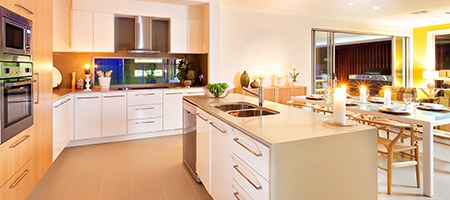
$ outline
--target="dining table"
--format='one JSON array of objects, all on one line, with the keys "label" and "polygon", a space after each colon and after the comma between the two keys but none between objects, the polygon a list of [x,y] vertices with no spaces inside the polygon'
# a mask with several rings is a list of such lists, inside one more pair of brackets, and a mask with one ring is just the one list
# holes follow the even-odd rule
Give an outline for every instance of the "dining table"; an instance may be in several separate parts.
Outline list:
[{"label": "dining table", "polygon": [[[423,127],[423,153],[422,151],[423,159],[423,194],[430,197],[434,196],[434,142],[433,127],[443,125],[450,124],[450,110],[435,111],[431,111],[419,109],[415,109],[400,101],[393,101],[391,105],[406,108],[408,112],[401,114],[396,114],[381,112],[379,109],[386,105],[382,103],[375,103],[369,102],[363,103],[359,101],[359,97],[351,97],[351,99],[355,100],[356,104],[350,106],[346,106],[347,111],[364,114],[395,120],[401,122],[419,125]],[[327,107],[333,107],[332,98],[314,99],[306,98],[309,96],[295,96],[291,98],[291,101]]]}]

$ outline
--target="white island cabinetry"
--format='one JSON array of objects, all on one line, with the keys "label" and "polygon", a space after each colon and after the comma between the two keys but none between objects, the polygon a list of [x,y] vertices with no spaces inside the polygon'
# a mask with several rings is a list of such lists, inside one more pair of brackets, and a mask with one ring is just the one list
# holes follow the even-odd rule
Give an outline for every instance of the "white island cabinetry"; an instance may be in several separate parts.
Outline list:
[{"label": "white island cabinetry", "polygon": [[210,123],[210,118],[209,114],[198,108],[196,110],[196,128],[197,132],[196,139],[196,156],[197,160],[196,161],[197,173],[201,180],[208,193],[211,193],[210,186],[211,188],[210,181],[211,174],[210,167],[210,153],[211,149],[210,144],[210,128],[209,121]]}]

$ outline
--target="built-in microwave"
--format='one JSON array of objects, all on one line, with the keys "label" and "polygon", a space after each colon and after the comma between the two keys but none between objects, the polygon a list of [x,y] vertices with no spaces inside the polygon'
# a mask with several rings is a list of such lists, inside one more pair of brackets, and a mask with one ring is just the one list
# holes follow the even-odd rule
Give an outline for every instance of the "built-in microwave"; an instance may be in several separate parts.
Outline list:
[{"label": "built-in microwave", "polygon": [[0,31],[1,40],[0,49],[0,61],[28,62],[32,62],[32,49],[31,45],[32,35],[32,21],[13,12],[3,7],[0,7],[1,26]]},{"label": "built-in microwave", "polygon": [[0,62],[0,107],[1,105],[0,114],[0,144],[3,143],[33,125],[33,121],[34,97],[33,92],[34,85],[37,81],[33,79],[32,63],[18,62]]}]

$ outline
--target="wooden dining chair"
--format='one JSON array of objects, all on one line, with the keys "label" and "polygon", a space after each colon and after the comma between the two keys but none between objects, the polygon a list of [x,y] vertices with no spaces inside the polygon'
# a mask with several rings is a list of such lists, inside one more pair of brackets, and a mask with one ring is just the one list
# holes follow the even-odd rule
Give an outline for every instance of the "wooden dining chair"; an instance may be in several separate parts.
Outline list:
[{"label": "wooden dining chair", "polygon": [[[332,115],[333,113],[333,111],[326,107],[319,107],[315,106],[317,107],[313,107],[313,112],[314,112],[325,115]],[[347,111],[346,114],[346,118],[348,119],[352,119],[351,116],[353,116],[355,113]]]},{"label": "wooden dining chair", "polygon": [[[396,137],[392,139],[382,138],[384,137],[378,137],[378,146],[377,144],[378,153],[387,154],[387,169],[380,166],[377,167],[388,172],[387,180],[387,188],[388,194],[391,194],[392,182],[392,169],[397,168],[411,166],[415,166],[416,170],[416,175],[417,187],[420,188],[420,169],[419,150],[417,142],[415,137],[416,133],[413,125],[404,123],[397,123],[379,120],[374,120],[368,119],[363,116],[358,114],[351,117],[356,121],[362,124],[371,125],[377,127],[378,131],[388,131],[396,134]],[[413,150],[412,160],[408,161],[402,161],[394,162],[394,153],[408,153]],[[411,136],[412,144],[406,144],[400,142],[401,138],[404,137],[405,131],[407,128],[411,129]]]}]

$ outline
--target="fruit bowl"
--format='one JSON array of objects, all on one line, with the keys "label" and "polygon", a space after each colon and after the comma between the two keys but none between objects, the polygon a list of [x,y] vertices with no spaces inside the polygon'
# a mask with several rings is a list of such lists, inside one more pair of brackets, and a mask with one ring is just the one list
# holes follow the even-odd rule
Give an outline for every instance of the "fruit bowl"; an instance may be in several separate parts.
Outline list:
[{"label": "fruit bowl", "polygon": [[[204,87],[204,91],[205,95],[209,97],[220,98],[225,97],[229,94],[230,90],[230,87],[225,83],[217,83],[215,84],[208,84],[208,85]],[[221,84],[223,85],[220,85]]]}]

